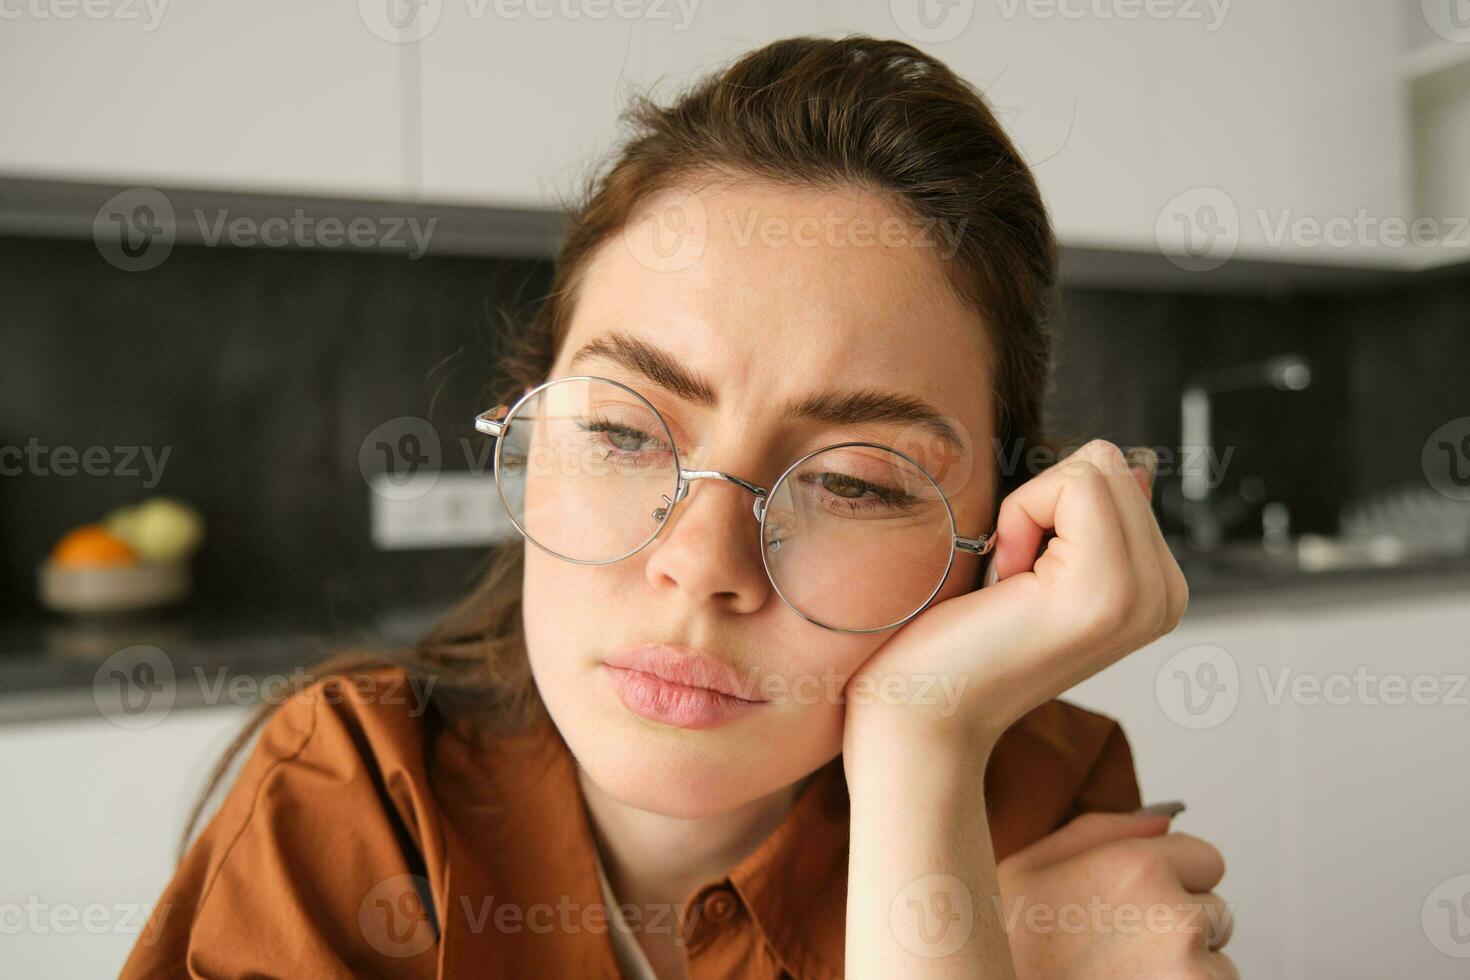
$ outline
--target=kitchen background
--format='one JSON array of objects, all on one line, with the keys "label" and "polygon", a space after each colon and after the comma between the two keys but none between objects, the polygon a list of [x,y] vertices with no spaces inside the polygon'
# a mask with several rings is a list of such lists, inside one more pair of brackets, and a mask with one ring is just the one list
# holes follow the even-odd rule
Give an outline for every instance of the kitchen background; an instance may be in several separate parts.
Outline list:
[{"label": "kitchen background", "polygon": [[[1470,953],[1469,708],[1452,691],[1470,669],[1470,238],[1470,54],[1470,12],[1460,0],[1160,3],[1143,15],[1121,0],[949,4],[935,20],[914,2],[641,5],[634,19],[579,8],[432,2],[393,22],[376,6],[255,4],[249,12],[184,1],[66,17],[64,4],[33,3],[0,32],[0,276],[0,541],[0,780],[21,790],[0,820],[0,912],[15,911],[0,958],[28,977],[115,973],[168,874],[186,806],[250,705],[190,682],[200,669],[256,679],[286,674],[340,639],[409,640],[474,581],[488,540],[507,531],[489,478],[460,447],[483,448],[467,420],[487,406],[504,318],[528,317],[550,282],[559,199],[614,140],[616,111],[630,89],[661,93],[775,36],[859,31],[916,42],[980,85],[1035,166],[1065,249],[1051,424],[1059,432],[1174,450],[1201,444],[1180,407],[1190,386],[1207,390],[1210,447],[1229,455],[1208,500],[1189,499],[1177,465],[1159,478],[1154,508],[1192,583],[1191,607],[1180,629],[1068,695],[1124,722],[1147,796],[1189,803],[1176,827],[1219,843],[1231,868],[1220,889],[1240,918],[1230,950],[1246,977],[1461,976]],[[106,598],[40,582],[64,535],[127,506],[166,498],[199,516],[204,534],[172,565],[188,584],[187,599],[129,613],[84,608]],[[375,491],[375,444],[410,432],[437,436],[444,470],[431,492],[403,501]],[[170,680],[166,698],[142,714],[119,712],[104,690],[104,666],[139,644],[158,648]],[[1441,694],[1427,703],[1275,693],[1278,677],[1328,680],[1365,673],[1379,680],[1430,678]],[[334,244],[295,232],[280,246],[259,239],[265,220],[304,214],[403,229],[397,243]],[[67,909],[107,908],[99,929],[65,926]],[[209,244],[211,221],[243,219],[247,234]],[[108,461],[93,475],[63,461],[101,447]],[[436,221],[420,250],[406,227]]]},{"label": "kitchen background", "polygon": [[[61,477],[43,462],[6,478],[0,513],[10,546],[2,555],[4,614],[10,623],[47,622],[35,590],[36,565],[62,531],[155,492],[194,501],[204,508],[209,532],[196,559],[198,611],[358,619],[386,606],[443,600],[472,574],[478,555],[466,547],[379,550],[370,535],[373,498],[358,461],[365,439],[387,420],[412,415],[430,420],[440,437],[446,469],[489,475],[488,459],[460,452],[461,440],[484,449],[468,420],[491,404],[499,329],[506,317],[526,316],[550,282],[550,259],[353,254],[240,248],[176,247],[162,266],[139,275],[109,266],[89,240],[0,238],[0,261],[14,276],[7,294],[7,381],[0,389],[0,444],[108,448],[123,473]],[[1217,397],[1212,440],[1223,464],[1219,496],[1237,497],[1254,485],[1259,499],[1244,500],[1229,533],[1234,540],[1260,539],[1264,503],[1281,502],[1297,531],[1335,536],[1344,507],[1396,490],[1427,492],[1423,443],[1441,423],[1468,409],[1470,268],[1296,284],[1248,280],[1211,291],[1169,283],[1117,284],[1095,275],[1062,291],[1051,425],[1070,445],[1096,435],[1126,445],[1181,447],[1180,396],[1187,381],[1214,368],[1265,363],[1272,355],[1299,354],[1311,368],[1311,383],[1299,392],[1259,385]],[[1179,488],[1161,477],[1159,515],[1167,533],[1185,535],[1182,514],[1162,502]],[[488,520],[498,508],[492,484],[482,506]],[[128,468],[119,447],[140,447]]]}]

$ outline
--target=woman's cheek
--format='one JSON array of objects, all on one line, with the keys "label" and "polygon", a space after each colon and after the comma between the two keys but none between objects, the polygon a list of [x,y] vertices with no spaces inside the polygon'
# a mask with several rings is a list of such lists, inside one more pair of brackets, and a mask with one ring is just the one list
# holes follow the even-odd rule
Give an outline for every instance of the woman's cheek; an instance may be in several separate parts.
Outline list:
[{"label": "woman's cheek", "polygon": [[587,629],[588,615],[567,615],[570,610],[589,610],[597,608],[592,597],[582,597],[577,590],[586,586],[567,574],[568,565],[528,544],[523,579],[522,612],[529,660],[543,699],[559,701],[558,678],[572,675],[586,647],[582,635]]},{"label": "woman's cheek", "polygon": [[784,685],[798,705],[832,709],[841,706],[844,687],[851,676],[881,645],[883,637],[875,639],[873,635],[851,635],[834,646],[827,646],[819,653],[798,656],[791,659],[780,672],[778,683]]}]

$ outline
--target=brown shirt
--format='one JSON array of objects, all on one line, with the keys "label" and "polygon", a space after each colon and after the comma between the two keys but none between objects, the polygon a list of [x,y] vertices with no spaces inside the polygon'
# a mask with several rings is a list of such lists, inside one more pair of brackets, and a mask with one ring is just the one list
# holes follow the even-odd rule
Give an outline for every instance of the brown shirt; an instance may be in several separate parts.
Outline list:
[{"label": "brown shirt", "polygon": [[[432,740],[405,683],[399,698],[384,695],[403,675],[378,671],[377,697],[340,678],[298,694],[269,720],[233,786],[182,862],[123,969],[122,977],[618,977],[609,917],[600,889],[596,851],[571,755],[551,724],[478,746],[446,729]],[[848,831],[846,790],[840,757],[817,772],[779,828],[724,878],[706,883],[679,909],[621,908],[633,928],[676,930],[685,945],[688,977],[831,978],[842,976]],[[994,753],[986,782],[987,808],[997,860],[1050,832],[1083,810],[1134,810],[1140,803],[1129,746],[1115,721],[1054,700],[1034,710],[1006,732]]]}]

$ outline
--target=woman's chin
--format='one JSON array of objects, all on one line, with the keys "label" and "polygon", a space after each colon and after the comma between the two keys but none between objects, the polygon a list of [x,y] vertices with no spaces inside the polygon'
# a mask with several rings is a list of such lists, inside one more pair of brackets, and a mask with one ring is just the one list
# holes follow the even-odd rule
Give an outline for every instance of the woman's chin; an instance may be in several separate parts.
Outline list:
[{"label": "woman's chin", "polygon": [[578,759],[587,776],[606,795],[628,806],[673,817],[695,819],[713,816],[734,809],[749,798],[740,785],[741,780],[725,767],[682,762],[665,758],[640,760],[631,757]]},{"label": "woman's chin", "polygon": [[802,777],[805,773],[793,772],[788,780],[782,778],[780,761],[732,753],[727,757],[720,753],[666,745],[651,747],[631,743],[619,751],[611,751],[604,737],[593,736],[593,743],[580,752],[577,744],[568,742],[583,771],[601,792],[627,806],[680,819],[701,819],[728,813]]}]

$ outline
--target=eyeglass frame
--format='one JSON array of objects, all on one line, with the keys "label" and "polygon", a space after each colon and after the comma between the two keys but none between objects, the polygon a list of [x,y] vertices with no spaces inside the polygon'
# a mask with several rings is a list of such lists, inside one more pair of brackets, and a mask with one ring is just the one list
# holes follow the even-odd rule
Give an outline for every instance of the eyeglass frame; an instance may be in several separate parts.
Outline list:
[{"label": "eyeglass frame", "polygon": [[[757,520],[762,564],[768,580],[784,603],[804,620],[827,630],[857,634],[882,632],[903,626],[929,607],[947,580],[958,552],[984,557],[994,549],[996,530],[972,539],[960,535],[949,497],[919,460],[894,447],[870,441],[847,441],[822,447],[807,453],[785,468],[768,489],[727,472],[710,469],[685,469],[679,462],[679,449],[666,419],[648,399],[627,384],[608,378],[592,375],[573,375],[550,379],[524,392],[512,405],[498,405],[475,416],[474,430],[496,439],[493,466],[497,492],[513,525],[527,541],[559,560],[586,565],[606,565],[627,559],[647,547],[669,522],[678,503],[686,498],[693,480],[713,479],[731,483],[753,493],[752,513]],[[853,446],[864,446],[892,452],[915,466],[935,488],[945,508],[951,531],[951,545],[946,567],[933,591],[915,610],[897,622],[877,628],[855,629],[831,626],[811,618],[784,594],[768,563],[764,540],[769,494],[780,488],[787,477],[807,460],[823,452]],[[603,560],[572,559],[553,551],[540,543],[519,523],[501,482],[503,436],[521,407],[540,392],[556,384],[578,380],[610,383],[626,391],[644,404],[663,427],[668,436],[677,475],[674,498],[661,494],[665,505],[656,530],[637,547],[619,557]]]}]

